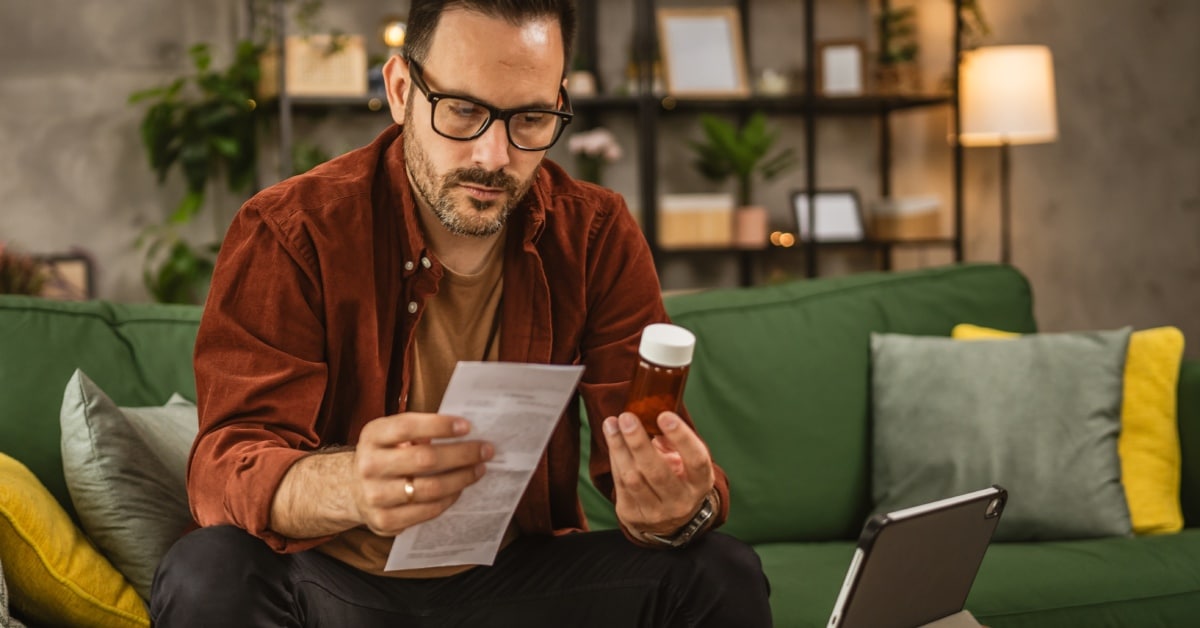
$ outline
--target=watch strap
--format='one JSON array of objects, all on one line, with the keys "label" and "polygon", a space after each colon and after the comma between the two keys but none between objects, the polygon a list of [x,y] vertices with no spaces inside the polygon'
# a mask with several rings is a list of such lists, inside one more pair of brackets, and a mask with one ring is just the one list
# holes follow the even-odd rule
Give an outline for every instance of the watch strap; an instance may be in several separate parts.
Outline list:
[{"label": "watch strap", "polygon": [[675,548],[686,546],[699,535],[711,527],[716,517],[720,503],[720,496],[714,486],[705,497],[700,507],[689,521],[673,533],[666,535],[647,533],[642,534],[643,539],[658,545]]}]

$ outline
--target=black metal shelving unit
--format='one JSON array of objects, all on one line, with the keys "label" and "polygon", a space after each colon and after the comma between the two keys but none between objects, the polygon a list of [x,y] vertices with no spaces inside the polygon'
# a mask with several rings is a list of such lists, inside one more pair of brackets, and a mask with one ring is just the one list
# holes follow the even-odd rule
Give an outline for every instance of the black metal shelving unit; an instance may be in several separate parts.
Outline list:
[{"label": "black metal shelving unit", "polygon": [[[897,111],[931,107],[951,107],[956,138],[958,130],[957,60],[961,51],[960,37],[953,37],[953,89],[948,93],[911,95],[871,95],[831,98],[816,96],[815,72],[806,71],[803,94],[783,96],[754,96],[730,99],[690,99],[652,94],[653,64],[657,52],[656,9],[661,2],[651,0],[634,3],[634,56],[639,75],[637,96],[598,100],[585,106],[589,112],[622,110],[636,111],[637,119],[639,189],[643,228],[656,260],[678,255],[727,255],[736,259],[742,285],[754,284],[754,267],[758,258],[773,249],[717,248],[665,249],[658,244],[658,122],[663,116],[705,113],[728,113],[744,122],[752,111],[762,111],[771,115],[800,116],[804,121],[805,189],[812,207],[819,183],[817,150],[818,118],[838,116],[876,117],[879,121],[880,191],[884,197],[891,195],[892,146],[890,116]],[[952,237],[911,240],[870,239],[852,243],[802,243],[807,277],[819,275],[819,250],[856,248],[880,252],[882,269],[890,269],[893,248],[952,246],[956,262],[963,260],[962,173],[962,149],[954,145],[953,186],[954,231]],[[805,65],[810,69],[816,56],[817,0],[803,0]],[[579,39],[580,49],[587,59],[597,59],[598,53],[594,29],[584,28]],[[754,0],[737,0],[745,42],[751,41],[749,30]],[[580,0],[581,16],[595,19],[598,0]],[[961,0],[954,0],[955,32],[962,33]],[[881,11],[889,9],[889,0],[878,0]],[[747,67],[753,67],[749,48],[745,52]]]},{"label": "black metal shelving unit", "polygon": [[[815,72],[806,71],[802,94],[720,99],[677,98],[654,93],[654,64],[657,57],[656,10],[660,0],[636,0],[633,4],[633,62],[637,70],[636,93],[632,95],[601,94],[572,100],[577,113],[587,118],[615,114],[634,116],[637,140],[638,189],[642,210],[642,226],[656,263],[670,256],[723,255],[737,262],[741,284],[755,284],[755,269],[761,258],[775,249],[717,248],[665,249],[659,245],[658,186],[659,121],[662,117],[706,113],[723,113],[735,116],[742,124],[755,110],[778,116],[795,116],[803,119],[805,169],[803,184],[812,207],[819,187],[817,144],[819,118],[845,116],[879,120],[879,191],[886,198],[892,190],[892,148],[891,115],[900,111],[932,107],[951,107],[955,138],[961,124],[958,103],[958,60],[962,51],[961,35],[953,36],[951,92],[913,95],[869,95],[831,98],[816,95]],[[956,141],[953,145],[953,233],[950,237],[912,240],[869,239],[854,243],[801,242],[806,277],[820,275],[819,252],[823,249],[857,249],[878,251],[882,269],[890,269],[893,249],[911,247],[952,247],[955,261],[963,261],[963,150]],[[293,141],[293,113],[320,113],[338,109],[368,113],[386,111],[386,103],[380,95],[325,98],[287,96],[282,62],[279,69],[280,96],[275,104],[279,114],[279,154],[289,155]],[[591,62],[594,76],[601,43],[597,32],[599,0],[577,0],[581,25],[576,44],[580,55]],[[817,47],[817,0],[803,0],[805,66],[812,69]],[[755,0],[736,0],[742,23],[744,42],[750,42],[749,24]],[[962,33],[961,0],[954,0],[954,34]],[[278,10],[277,44],[281,51],[285,45],[282,10]],[[890,0],[855,0],[877,5],[880,10],[888,10]],[[285,171],[290,160],[281,159],[281,179],[292,174]],[[812,234],[815,212],[809,212],[808,232]],[[747,67],[752,67],[749,48],[745,52]]]}]

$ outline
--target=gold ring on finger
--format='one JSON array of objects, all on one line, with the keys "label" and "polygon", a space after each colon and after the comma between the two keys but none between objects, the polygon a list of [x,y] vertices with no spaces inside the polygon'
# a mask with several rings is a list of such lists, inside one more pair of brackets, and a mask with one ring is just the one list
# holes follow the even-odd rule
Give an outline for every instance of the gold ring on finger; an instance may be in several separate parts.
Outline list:
[{"label": "gold ring on finger", "polygon": [[413,478],[410,476],[404,478],[404,490],[407,502],[411,502],[415,501],[415,490]]}]

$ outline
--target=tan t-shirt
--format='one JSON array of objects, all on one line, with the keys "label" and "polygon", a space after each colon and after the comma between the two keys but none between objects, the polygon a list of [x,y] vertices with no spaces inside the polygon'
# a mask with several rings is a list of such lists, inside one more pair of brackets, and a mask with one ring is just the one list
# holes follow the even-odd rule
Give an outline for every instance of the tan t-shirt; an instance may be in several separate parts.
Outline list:
[{"label": "tan t-shirt", "polygon": [[[470,275],[457,274],[446,267],[437,292],[428,302],[416,329],[411,367],[412,371],[408,412],[436,412],[457,361],[497,360],[499,350],[499,307],[502,293],[503,241],[502,236],[497,239],[480,272]],[[364,571],[383,576],[410,578],[429,578],[444,577],[463,572],[473,566],[456,566],[394,571],[383,570],[394,539],[378,536],[361,526],[344,532],[316,549]],[[501,546],[505,546],[517,535],[511,524]]]}]

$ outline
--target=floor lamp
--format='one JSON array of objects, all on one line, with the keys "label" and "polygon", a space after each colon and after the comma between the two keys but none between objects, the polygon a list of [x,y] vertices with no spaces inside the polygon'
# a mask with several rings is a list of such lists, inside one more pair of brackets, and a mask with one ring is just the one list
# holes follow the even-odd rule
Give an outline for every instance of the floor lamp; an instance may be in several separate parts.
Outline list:
[{"label": "floor lamp", "polygon": [[1058,136],[1052,55],[1046,46],[987,46],[968,51],[963,56],[960,68],[960,106],[961,124],[960,143],[965,147],[1000,146],[1001,262],[1011,263],[1011,230],[1010,145],[1053,142]]}]

